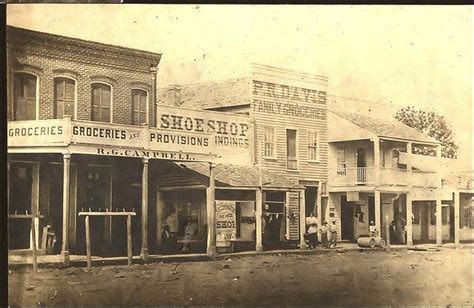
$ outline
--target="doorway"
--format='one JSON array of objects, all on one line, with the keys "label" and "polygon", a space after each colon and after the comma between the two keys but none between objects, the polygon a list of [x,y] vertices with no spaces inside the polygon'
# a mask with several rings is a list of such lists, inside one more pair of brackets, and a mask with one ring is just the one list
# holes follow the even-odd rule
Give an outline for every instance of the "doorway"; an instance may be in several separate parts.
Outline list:
[{"label": "doorway", "polygon": [[347,201],[347,196],[342,194],[341,199],[341,236],[342,240],[345,240],[354,241],[354,205],[350,202]]},{"label": "doorway", "polygon": [[[89,165],[87,168],[85,182],[85,210],[88,211],[89,209],[94,212],[111,210],[111,170],[109,166]],[[93,255],[103,255],[106,253],[110,253],[111,231],[111,217],[95,216],[97,217],[91,216],[90,221],[90,227],[91,249]],[[81,238],[85,238],[84,222],[81,218],[80,228]]]},{"label": "doorway", "polygon": [[305,195],[305,217],[309,217],[312,213],[316,218],[318,214],[317,207],[318,207],[317,200],[317,192],[318,188],[313,186],[306,186]]},{"label": "doorway", "polygon": [[[10,164],[8,190],[8,201],[9,213],[10,215],[19,214],[31,214],[36,212],[35,203],[35,199],[37,199],[33,191],[34,173],[39,171],[35,163],[14,162]],[[9,249],[30,249],[31,233],[31,219],[9,219],[8,228],[8,234],[13,236],[9,237],[8,246]]]},{"label": "doorway", "polygon": [[366,166],[366,152],[365,148],[363,148],[357,147],[356,151],[357,161],[357,182],[360,183],[364,183],[367,181]]},{"label": "doorway", "polygon": [[263,205],[264,203],[262,222],[262,238],[264,249],[268,250],[285,248],[286,218],[286,192],[265,192],[263,195]]}]

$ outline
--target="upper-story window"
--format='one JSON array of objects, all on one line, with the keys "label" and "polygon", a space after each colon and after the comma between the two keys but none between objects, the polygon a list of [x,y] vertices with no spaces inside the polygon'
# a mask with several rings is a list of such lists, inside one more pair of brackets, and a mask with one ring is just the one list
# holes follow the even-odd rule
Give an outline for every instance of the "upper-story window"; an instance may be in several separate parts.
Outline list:
[{"label": "upper-story window", "polygon": [[315,131],[308,131],[308,159],[311,161],[319,161],[319,154],[320,150],[319,143],[319,133]]},{"label": "upper-story window", "polygon": [[133,89],[132,92],[132,124],[135,125],[140,125],[147,122],[147,103],[148,99],[147,97],[147,93],[145,90],[137,89]]},{"label": "upper-story window", "polygon": [[92,86],[92,109],[91,120],[94,121],[107,122],[111,122],[111,109],[112,103],[111,86],[101,83],[93,83]]},{"label": "upper-story window", "polygon": [[67,78],[60,77],[54,79],[54,100],[55,114],[55,118],[61,118],[65,115],[69,115],[74,117],[75,101],[75,81],[71,79]]},{"label": "upper-story window", "polygon": [[276,157],[276,153],[275,146],[276,142],[275,141],[275,127],[265,126],[264,129],[264,157],[272,158]]},{"label": "upper-story window", "polygon": [[340,175],[345,175],[346,173],[346,162],[345,147],[343,146],[337,146],[337,174]]},{"label": "upper-story window", "polygon": [[296,170],[297,168],[297,131],[293,129],[288,129],[286,130],[287,148],[287,169],[292,170]]},{"label": "upper-story window", "polygon": [[35,120],[37,117],[37,77],[34,75],[26,73],[14,73],[14,104],[13,108],[14,116],[14,120]]}]

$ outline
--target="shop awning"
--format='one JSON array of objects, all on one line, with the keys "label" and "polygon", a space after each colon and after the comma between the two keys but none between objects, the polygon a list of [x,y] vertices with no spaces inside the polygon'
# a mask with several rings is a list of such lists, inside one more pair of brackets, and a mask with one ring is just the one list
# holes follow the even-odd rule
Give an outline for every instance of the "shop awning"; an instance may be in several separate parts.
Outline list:
[{"label": "shop awning", "polygon": [[[209,166],[207,163],[191,162],[182,162],[178,163],[172,163],[174,166],[166,176],[160,176],[160,187],[195,185],[208,185]],[[242,187],[249,188],[253,187],[257,188],[260,184],[259,168],[256,166],[241,166],[226,164],[215,164],[215,175],[216,187]],[[262,170],[262,186],[265,188],[303,188],[303,186],[293,184],[287,179],[267,170]]]}]

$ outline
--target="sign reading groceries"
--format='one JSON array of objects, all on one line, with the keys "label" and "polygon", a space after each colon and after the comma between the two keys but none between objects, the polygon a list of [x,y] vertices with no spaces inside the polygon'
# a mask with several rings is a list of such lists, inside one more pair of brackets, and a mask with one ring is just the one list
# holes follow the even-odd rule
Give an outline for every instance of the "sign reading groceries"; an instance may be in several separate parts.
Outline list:
[{"label": "sign reading groceries", "polygon": [[[184,160],[191,160],[185,155],[206,155],[227,163],[247,163],[251,161],[251,141],[252,131],[248,117],[244,116],[215,112],[184,109],[175,107],[159,106],[157,112],[157,128],[90,121],[80,121],[68,119],[57,119],[34,121],[14,121],[8,123],[8,147],[63,146],[78,146],[95,148],[96,155],[129,156],[146,156],[145,154],[135,155],[133,150],[139,150],[159,159],[164,159],[161,154],[157,155],[153,153],[177,153]],[[113,151],[108,149],[100,150],[104,147],[116,147]]]},{"label": "sign reading groceries", "polygon": [[216,246],[221,247],[226,247],[230,246],[230,241],[235,240],[236,238],[236,201],[216,201]]}]

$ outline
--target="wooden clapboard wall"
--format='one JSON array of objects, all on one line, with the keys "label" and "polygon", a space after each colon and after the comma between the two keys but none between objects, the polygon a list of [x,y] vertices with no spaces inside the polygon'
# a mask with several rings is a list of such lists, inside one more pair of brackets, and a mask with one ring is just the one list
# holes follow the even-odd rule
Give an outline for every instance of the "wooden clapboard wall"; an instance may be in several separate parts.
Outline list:
[{"label": "wooden clapboard wall", "polygon": [[[262,167],[296,182],[304,180],[326,181],[328,172],[327,117],[327,106],[326,101],[327,81],[326,77],[298,73],[291,71],[262,66],[257,66],[254,70],[252,89],[253,96],[249,114],[255,121],[255,158],[257,162],[262,161]],[[294,129],[298,132],[296,137],[298,166],[298,170],[287,170],[287,146],[286,129]],[[275,128],[276,142],[276,157],[259,159],[263,156],[264,132],[264,126],[271,126]],[[317,162],[308,160],[308,131],[316,131],[319,135],[319,158]],[[302,113],[297,110],[313,111],[313,113]],[[285,91],[289,91],[289,95],[285,95]]]},{"label": "wooden clapboard wall", "polygon": [[299,205],[300,199],[299,192],[291,191],[287,193],[287,206],[288,214],[294,214],[294,220],[291,220],[287,218],[288,228],[288,239],[291,240],[298,240],[299,238],[299,227],[300,217],[298,213],[299,213]]}]

